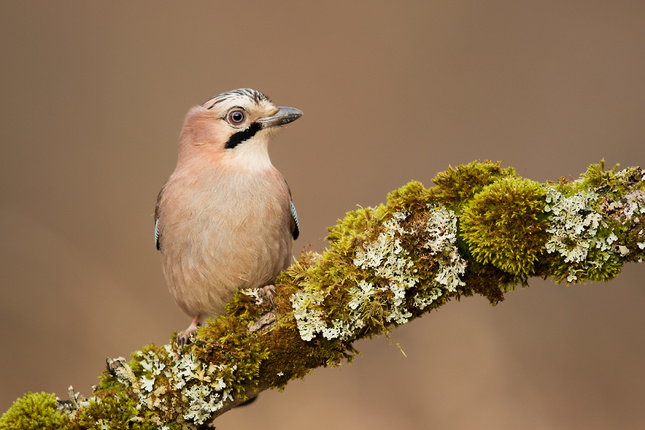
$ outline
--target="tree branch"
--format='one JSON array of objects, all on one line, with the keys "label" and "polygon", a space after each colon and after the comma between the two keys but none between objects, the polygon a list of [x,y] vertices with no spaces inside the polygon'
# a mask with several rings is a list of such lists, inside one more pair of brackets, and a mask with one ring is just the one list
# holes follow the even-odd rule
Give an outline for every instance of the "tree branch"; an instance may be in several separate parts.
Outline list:
[{"label": "tree branch", "polygon": [[440,173],[429,190],[414,181],[390,194],[385,205],[351,211],[328,232],[329,248],[321,254],[307,252],[277,279],[275,308],[268,312],[249,291],[241,291],[228,308],[228,315],[216,318],[199,330],[194,343],[180,349],[174,342],[157,348],[154,344],[134,353],[129,363],[123,358],[111,359],[91,399],[78,399],[72,389],[70,401],[60,402],[51,394],[27,394],[0,418],[1,428],[65,428],[198,429],[212,427],[215,418],[268,388],[282,389],[291,379],[303,377],[315,367],[336,365],[355,356],[354,341],[385,333],[462,296],[483,295],[494,305],[517,285],[527,286],[528,277],[551,277],[557,282],[573,283],[613,279],[627,261],[641,262],[645,256],[645,186],[643,169],[605,170],[604,162],[591,166],[578,180],[541,184],[518,176],[512,168],[501,168],[499,163],[476,162]]}]

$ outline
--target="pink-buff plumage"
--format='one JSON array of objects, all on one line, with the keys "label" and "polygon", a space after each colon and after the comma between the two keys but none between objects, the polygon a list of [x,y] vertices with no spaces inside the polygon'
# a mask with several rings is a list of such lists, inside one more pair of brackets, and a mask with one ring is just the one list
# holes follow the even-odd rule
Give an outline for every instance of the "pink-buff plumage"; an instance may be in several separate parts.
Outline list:
[{"label": "pink-buff plumage", "polygon": [[182,345],[196,331],[197,325],[208,317],[224,314],[226,305],[240,288],[262,288],[269,293],[278,274],[292,262],[292,241],[299,235],[299,226],[289,187],[281,174],[270,162],[268,151],[269,137],[277,128],[300,117],[303,113],[293,108],[277,107],[263,94],[251,89],[240,89],[221,94],[188,112],[180,135],[177,166],[159,194],[155,214],[155,239],[162,258],[162,268],[170,291],[176,302],[193,320],[188,329],[177,336]]}]

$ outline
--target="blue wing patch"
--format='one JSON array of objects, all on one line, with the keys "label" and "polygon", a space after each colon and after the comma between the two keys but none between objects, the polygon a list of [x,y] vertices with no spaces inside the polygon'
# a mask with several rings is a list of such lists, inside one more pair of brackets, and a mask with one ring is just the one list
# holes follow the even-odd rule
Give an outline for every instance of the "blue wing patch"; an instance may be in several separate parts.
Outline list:
[{"label": "blue wing patch", "polygon": [[296,209],[292,201],[290,202],[291,206],[291,214],[294,221],[295,228],[293,229],[292,234],[294,240],[295,240],[299,237],[300,227]]},{"label": "blue wing patch", "polygon": [[159,239],[159,220],[158,218],[155,222],[155,227],[154,234],[156,249],[160,251],[161,251],[161,247]]}]

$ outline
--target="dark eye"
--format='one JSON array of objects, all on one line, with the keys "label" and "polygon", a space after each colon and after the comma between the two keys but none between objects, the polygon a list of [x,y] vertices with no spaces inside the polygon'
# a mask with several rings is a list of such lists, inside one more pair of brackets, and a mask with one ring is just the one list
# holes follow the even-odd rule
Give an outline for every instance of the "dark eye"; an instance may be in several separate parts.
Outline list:
[{"label": "dark eye", "polygon": [[233,125],[238,125],[242,123],[246,118],[246,115],[244,111],[238,110],[234,110],[228,113],[228,121]]}]

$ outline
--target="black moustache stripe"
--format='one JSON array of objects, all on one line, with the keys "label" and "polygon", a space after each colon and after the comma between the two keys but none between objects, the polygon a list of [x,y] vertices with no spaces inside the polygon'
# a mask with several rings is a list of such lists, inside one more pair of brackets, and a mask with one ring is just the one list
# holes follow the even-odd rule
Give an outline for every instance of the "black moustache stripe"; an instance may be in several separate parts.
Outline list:
[{"label": "black moustache stripe", "polygon": [[236,133],[231,136],[226,143],[225,146],[226,149],[230,149],[234,148],[245,141],[251,138],[258,132],[263,128],[258,122],[254,122],[245,130]]}]

